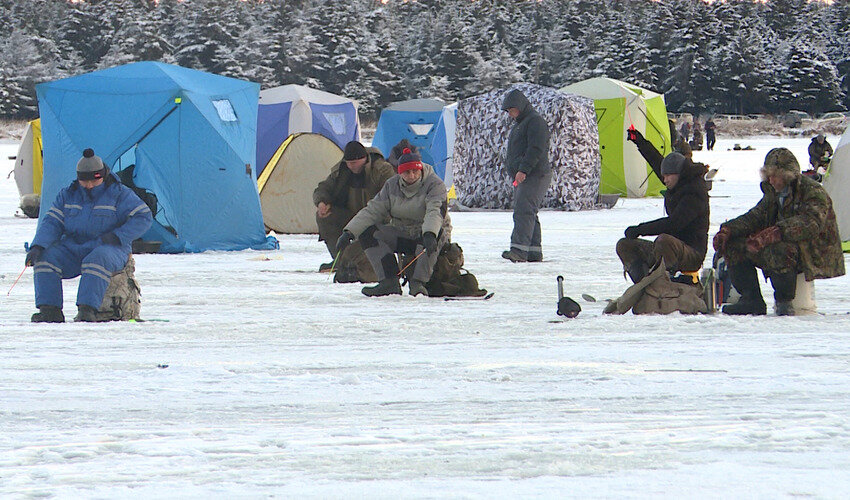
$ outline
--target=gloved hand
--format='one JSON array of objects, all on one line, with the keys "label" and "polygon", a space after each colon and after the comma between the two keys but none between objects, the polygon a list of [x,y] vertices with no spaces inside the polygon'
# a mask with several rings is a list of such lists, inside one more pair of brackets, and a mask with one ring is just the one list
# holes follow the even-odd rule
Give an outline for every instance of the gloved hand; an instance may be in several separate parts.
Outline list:
[{"label": "gloved hand", "polygon": [[645,140],[644,136],[638,131],[632,127],[630,127],[627,131],[627,140],[636,143],[638,139],[643,140]]},{"label": "gloved hand", "polygon": [[354,235],[350,232],[346,230],[342,232],[341,236],[337,239],[336,248],[338,254],[344,251],[347,246],[355,239]]},{"label": "gloved hand", "polygon": [[108,232],[100,236],[101,241],[105,244],[116,246],[121,246],[121,243],[118,237],[112,232]]},{"label": "gloved hand", "polygon": [[730,237],[730,232],[726,227],[721,227],[717,234],[715,236],[713,240],[713,246],[716,252],[720,253],[721,255],[725,253],[725,249],[727,244]]},{"label": "gloved hand", "polygon": [[635,239],[641,236],[640,229],[639,231],[638,226],[630,226],[625,229],[624,234],[627,239]]},{"label": "gloved hand", "polygon": [[44,248],[39,245],[32,245],[29,249],[26,255],[25,262],[25,266],[33,266],[36,262],[40,261]]},{"label": "gloved hand", "polygon": [[437,250],[437,239],[435,234],[429,231],[422,234],[422,240],[423,246],[429,255],[433,255]]},{"label": "gloved hand", "polygon": [[748,237],[746,244],[747,250],[752,253],[756,253],[758,252],[768,245],[779,242],[781,239],[781,232],[778,226],[774,225],[760,231]]}]

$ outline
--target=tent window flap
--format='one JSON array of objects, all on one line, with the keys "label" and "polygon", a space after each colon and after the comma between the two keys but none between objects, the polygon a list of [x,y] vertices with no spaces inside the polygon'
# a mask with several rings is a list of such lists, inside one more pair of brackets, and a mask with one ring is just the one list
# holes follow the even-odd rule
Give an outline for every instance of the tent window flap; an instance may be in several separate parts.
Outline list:
[{"label": "tent window flap", "polygon": [[212,103],[216,109],[219,117],[222,121],[229,122],[233,122],[237,121],[236,115],[231,103],[228,99],[220,99],[216,100],[212,100]]}]

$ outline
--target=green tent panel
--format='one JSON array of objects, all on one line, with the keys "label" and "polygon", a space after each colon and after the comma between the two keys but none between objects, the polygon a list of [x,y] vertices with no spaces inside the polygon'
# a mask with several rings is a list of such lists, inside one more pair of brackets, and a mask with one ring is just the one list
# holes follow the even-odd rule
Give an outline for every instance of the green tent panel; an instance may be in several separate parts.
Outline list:
[{"label": "green tent panel", "polygon": [[602,163],[600,194],[618,194],[629,197],[658,196],[664,186],[660,179],[651,174],[651,169],[634,145],[626,141],[626,132],[632,124],[639,131],[665,155],[672,151],[670,133],[663,95],[623,82],[608,78],[594,78],[561,88],[562,92],[579,95],[593,99],[597,117]]}]

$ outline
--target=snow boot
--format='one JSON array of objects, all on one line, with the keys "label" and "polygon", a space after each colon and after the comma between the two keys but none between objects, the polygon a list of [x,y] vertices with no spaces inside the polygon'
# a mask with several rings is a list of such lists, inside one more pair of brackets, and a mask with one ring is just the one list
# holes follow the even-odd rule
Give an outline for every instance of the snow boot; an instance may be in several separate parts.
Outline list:
[{"label": "snow boot", "polygon": [[795,312],[792,303],[796,295],[796,291],[797,273],[791,271],[790,273],[776,274],[771,275],[770,279],[774,289],[775,309],[777,316],[794,316]]},{"label": "snow boot", "polygon": [[736,264],[729,266],[730,277],[734,288],[742,295],[737,303],[724,306],[722,309],[722,314],[737,315],[766,315],[766,305],[762,297],[757,277],[756,270],[753,264],[749,262],[744,263]]},{"label": "snow boot", "polygon": [[641,259],[636,259],[629,264],[625,269],[633,283],[637,283],[643,279],[647,275],[649,271],[649,267],[646,262]]},{"label": "snow boot", "polygon": [[402,290],[397,277],[390,277],[379,281],[377,285],[364,287],[361,292],[365,295],[373,297],[377,296],[398,295],[402,295]]},{"label": "snow boot", "polygon": [[78,313],[73,320],[76,322],[98,322],[97,314],[98,310],[88,305],[82,304],[78,306]]},{"label": "snow boot", "polygon": [[542,262],[543,258],[542,253],[538,252],[529,252],[527,256],[527,262]]},{"label": "snow boot", "polygon": [[64,323],[65,321],[64,315],[60,307],[49,305],[38,306],[39,312],[32,315],[31,322],[35,323],[39,323],[43,322],[48,323]]},{"label": "snow boot", "polygon": [[429,296],[429,292],[422,281],[411,279],[409,285],[409,295],[412,296],[423,295],[427,297]]},{"label": "snow boot", "polygon": [[502,251],[501,257],[515,263],[522,262],[526,262],[528,261],[526,256],[521,254],[518,250],[512,248],[507,251]]},{"label": "snow boot", "polygon": [[324,263],[320,264],[319,268],[319,272],[321,273],[330,272],[334,266],[334,262],[330,262],[328,263]]}]

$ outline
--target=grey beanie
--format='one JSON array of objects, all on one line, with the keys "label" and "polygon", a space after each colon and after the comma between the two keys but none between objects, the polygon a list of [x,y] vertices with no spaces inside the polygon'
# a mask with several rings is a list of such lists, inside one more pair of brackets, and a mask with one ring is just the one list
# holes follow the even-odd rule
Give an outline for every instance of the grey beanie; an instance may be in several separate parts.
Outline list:
[{"label": "grey beanie", "polygon": [[93,180],[103,178],[105,174],[105,167],[101,158],[95,155],[93,149],[88,148],[83,151],[83,156],[78,162],[76,168],[78,180]]},{"label": "grey beanie", "polygon": [[662,175],[679,174],[681,173],[687,160],[683,155],[677,152],[673,152],[663,158],[661,165],[661,171]]}]

